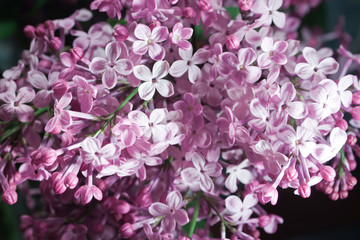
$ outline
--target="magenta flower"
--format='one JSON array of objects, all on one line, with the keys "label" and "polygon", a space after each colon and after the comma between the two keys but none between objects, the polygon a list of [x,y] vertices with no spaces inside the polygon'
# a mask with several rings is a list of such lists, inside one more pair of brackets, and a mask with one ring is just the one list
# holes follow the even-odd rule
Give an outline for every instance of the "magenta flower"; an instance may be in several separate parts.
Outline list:
[{"label": "magenta flower", "polygon": [[232,75],[234,80],[239,83],[245,81],[249,83],[253,83],[257,81],[261,76],[261,70],[258,66],[253,66],[253,63],[257,58],[256,52],[251,48],[243,48],[238,51],[238,58],[233,53],[227,52],[220,55],[220,59],[223,73],[228,74],[234,69]]},{"label": "magenta flower", "polygon": [[80,103],[81,111],[87,113],[91,111],[93,106],[94,98],[96,98],[97,92],[97,88],[87,82],[86,79],[80,76],[74,76],[73,80],[74,82],[77,86],[77,95],[79,103]]},{"label": "magenta flower", "polygon": [[179,77],[188,72],[188,78],[191,83],[194,83],[201,79],[202,75],[202,73],[200,69],[197,65],[205,63],[208,59],[210,55],[209,51],[202,48],[195,52],[194,56],[193,54],[193,49],[187,50],[186,51],[180,48],[179,50],[179,54],[182,59],[183,60],[178,60],[174,62],[171,66],[170,71],[170,75],[174,76],[175,77]]},{"label": "magenta flower", "polygon": [[102,145],[100,140],[96,138],[92,137],[87,137],[81,144],[81,149],[80,153],[82,158],[84,162],[88,164],[92,164],[95,168],[100,169],[105,165],[109,165],[111,160],[116,158],[120,155],[120,151],[116,146],[115,144],[110,143],[102,147],[100,146]]},{"label": "magenta flower", "polygon": [[101,201],[103,197],[103,195],[100,189],[97,187],[93,185],[89,186],[87,185],[83,185],[75,192],[74,197],[76,199],[83,205],[87,204],[94,198],[97,200]]},{"label": "magenta flower", "polygon": [[143,55],[149,52],[150,58],[156,61],[162,60],[165,56],[165,49],[158,43],[165,41],[168,37],[169,33],[167,28],[162,26],[155,27],[152,31],[149,27],[141,23],[136,26],[134,33],[135,37],[139,39],[133,43],[133,50],[136,54]]},{"label": "magenta flower", "polygon": [[190,167],[186,168],[181,172],[181,176],[185,183],[190,185],[195,185],[194,187],[199,185],[202,191],[209,193],[213,193],[214,189],[214,183],[210,177],[217,177],[221,175],[222,166],[216,162],[212,162],[206,163],[205,159],[198,153],[194,153],[191,158],[193,163],[194,167]]},{"label": "magenta flower", "polygon": [[226,198],[225,201],[225,205],[226,209],[224,213],[226,219],[231,222],[235,222],[239,220],[241,218],[242,220],[246,220],[250,218],[250,217],[253,212],[252,208],[258,203],[258,200],[255,194],[249,194],[245,196],[244,201],[242,201],[239,197],[232,195]]},{"label": "magenta flower", "polygon": [[193,29],[191,28],[184,28],[182,23],[180,22],[179,22],[175,24],[172,31],[169,35],[169,37],[172,43],[178,45],[179,47],[180,48],[186,51],[190,50],[192,48],[191,44],[188,40],[190,39],[193,33]]},{"label": "magenta flower", "polygon": [[127,147],[131,146],[135,143],[136,139],[142,135],[142,132],[139,126],[134,122],[126,118],[122,118],[112,129],[112,133],[120,140],[123,145]]},{"label": "magenta flower", "polygon": [[54,110],[54,115],[47,123],[45,127],[45,131],[46,131],[53,134],[59,134],[63,128],[64,129],[65,129],[72,124],[72,119],[70,113],[66,110],[65,109],[70,103],[72,99],[72,95],[71,93],[67,93],[61,97],[60,100],[55,99]]},{"label": "magenta flower", "polygon": [[98,57],[94,58],[89,66],[90,70],[95,74],[102,74],[102,82],[105,87],[109,89],[114,88],[117,83],[118,77],[120,75],[128,75],[132,72],[133,68],[133,63],[128,58],[127,48],[125,44],[121,42],[111,42],[106,46],[105,50],[106,58]]},{"label": "magenta flower", "polygon": [[42,108],[48,106],[52,97],[54,91],[52,90],[52,86],[54,82],[58,79],[59,73],[57,72],[51,72],[49,75],[48,80],[46,77],[42,72],[34,70],[33,70],[28,73],[28,79],[31,85],[36,88],[41,90],[40,91],[36,93],[33,103],[38,108]]},{"label": "magenta flower", "polygon": [[261,47],[264,52],[259,56],[258,61],[259,66],[264,69],[269,68],[273,62],[274,63],[280,65],[285,65],[287,62],[287,58],[285,54],[286,51],[288,47],[288,43],[285,41],[278,41],[274,42],[273,38],[267,37],[265,37],[261,44]]},{"label": "magenta flower", "polygon": [[171,97],[174,93],[174,88],[172,83],[165,79],[161,79],[168,74],[169,70],[169,65],[167,61],[159,61],[154,64],[152,73],[147,66],[143,65],[139,65],[134,67],[134,73],[135,77],[146,82],[139,85],[139,95],[141,99],[145,100],[149,100],[154,97],[155,92],[155,88],[161,96],[166,97]]},{"label": "magenta flower", "polygon": [[326,78],[326,74],[332,74],[336,73],[339,67],[339,65],[334,58],[329,57],[322,60],[320,60],[319,53],[313,48],[309,47],[305,47],[303,51],[303,57],[305,58],[306,62],[307,63],[298,63],[295,68],[295,72],[300,78],[304,79],[308,79],[314,76],[315,74],[315,78],[320,80]]},{"label": "magenta flower", "polygon": [[156,142],[165,141],[166,138],[170,131],[170,129],[164,124],[168,113],[167,109],[163,108],[161,109],[154,109],[151,113],[149,117],[144,113],[140,111],[133,111],[129,113],[128,118],[142,128],[143,136],[147,139],[148,139],[152,138],[153,142]]},{"label": "magenta flower", "polygon": [[256,26],[260,25],[264,25],[269,26],[273,22],[279,28],[283,28],[285,25],[286,16],[285,13],[284,13],[277,11],[282,5],[283,4],[283,0],[259,0],[255,1],[251,8],[252,13],[261,14],[260,18],[256,20],[255,24]]},{"label": "magenta flower", "polygon": [[162,228],[167,232],[171,232],[176,228],[176,223],[182,226],[189,222],[188,214],[185,210],[181,208],[183,204],[182,195],[177,191],[171,191],[167,196],[166,200],[166,204],[160,202],[156,202],[152,204],[149,208],[149,213],[156,217],[163,217],[161,224]]},{"label": "magenta flower", "polygon": [[237,165],[229,165],[226,170],[226,173],[229,173],[229,175],[226,179],[225,184],[226,188],[232,193],[236,192],[238,188],[237,185],[237,181],[239,181],[243,184],[248,184],[252,181],[254,177],[252,173],[247,169],[246,168],[250,166],[250,161],[246,159]]},{"label": "magenta flower", "polygon": [[35,95],[35,91],[31,88],[27,87],[23,87],[18,90],[17,96],[14,88],[8,88],[8,91],[0,94],[0,100],[4,102],[0,107],[0,116],[2,120],[6,121],[10,121],[13,117],[14,113],[16,113],[17,119],[21,122],[28,122],[34,119],[34,109],[24,103],[30,103],[34,99]]},{"label": "magenta flower", "polygon": [[183,97],[184,100],[181,100],[174,103],[174,109],[179,110],[181,110],[183,115],[182,120],[185,124],[190,122],[193,120],[194,116],[198,116],[202,113],[203,109],[202,105],[196,101],[196,100],[193,94],[191,93],[185,93]]}]

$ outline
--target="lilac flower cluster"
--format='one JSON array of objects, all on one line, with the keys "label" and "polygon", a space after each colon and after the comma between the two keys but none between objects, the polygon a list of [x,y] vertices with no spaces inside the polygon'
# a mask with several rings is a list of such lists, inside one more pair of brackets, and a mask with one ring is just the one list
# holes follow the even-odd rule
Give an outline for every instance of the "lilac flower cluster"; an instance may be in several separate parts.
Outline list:
[{"label": "lilac flower cluster", "polygon": [[[35,214],[20,217],[25,239],[220,239],[259,239],[259,229],[273,234],[284,219],[264,210],[262,204],[277,204],[279,188],[293,188],[295,194],[308,199],[313,185],[334,200],[346,198],[357,182],[350,172],[356,168],[354,153],[360,156],[360,147],[356,145],[360,124],[360,83],[357,76],[349,74],[355,65],[360,66],[360,57],[348,52],[346,40],[335,55],[330,48],[320,47],[326,39],[309,31],[300,39],[299,32],[301,17],[321,1],[259,0],[220,1],[206,0],[93,0],[90,9],[97,10],[118,21],[115,25],[98,21],[85,31],[81,24],[92,19],[92,12],[82,8],[66,19],[50,20],[36,26],[28,26],[23,30],[31,40],[30,49],[25,51],[18,65],[4,72],[0,84],[0,183],[3,202],[16,204],[18,196],[16,190],[25,194],[27,205]],[[330,37],[344,40],[342,32],[336,31]],[[229,16],[228,8],[239,10],[237,16]],[[38,198],[41,197],[42,211],[38,211]],[[316,49],[311,43],[310,39],[317,39]]]}]

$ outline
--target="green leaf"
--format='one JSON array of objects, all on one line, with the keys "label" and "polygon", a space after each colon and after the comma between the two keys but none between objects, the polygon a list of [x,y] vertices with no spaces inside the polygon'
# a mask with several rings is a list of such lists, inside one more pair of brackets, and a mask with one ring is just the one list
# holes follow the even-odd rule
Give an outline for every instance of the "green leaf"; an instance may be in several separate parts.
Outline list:
[{"label": "green leaf", "polygon": [[17,24],[16,21],[3,21],[1,22],[0,23],[0,40],[3,40],[7,38],[16,32],[17,28]]},{"label": "green leaf", "polygon": [[227,7],[225,8],[226,10],[230,15],[231,19],[235,19],[236,17],[240,12],[238,7]]}]

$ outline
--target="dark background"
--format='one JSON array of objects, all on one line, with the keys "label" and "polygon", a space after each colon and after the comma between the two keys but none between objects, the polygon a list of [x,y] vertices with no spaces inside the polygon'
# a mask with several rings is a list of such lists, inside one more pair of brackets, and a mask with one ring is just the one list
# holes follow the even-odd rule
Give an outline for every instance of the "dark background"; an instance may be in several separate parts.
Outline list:
[{"label": "dark background", "polygon": [[[360,239],[360,193],[358,185],[349,194],[348,199],[335,201],[330,200],[327,196],[313,189],[311,197],[307,199],[303,199],[293,194],[293,190],[280,190],[279,201],[277,206],[266,205],[265,208],[271,213],[278,214],[284,218],[284,224],[280,225],[276,234],[272,235],[262,234],[261,239],[294,240],[317,240]],[[77,8],[88,7],[91,0],[0,0],[0,73],[16,64],[21,55],[22,50],[29,48],[29,41],[24,35],[22,30],[26,24],[35,25],[49,19],[63,18],[72,14]],[[340,16],[345,16],[345,31],[349,33],[353,39],[350,49],[355,53],[360,53],[360,0],[325,0],[314,12],[305,18],[305,24],[320,25],[327,32],[333,30]],[[21,239],[21,234],[18,228],[19,224],[19,216],[27,210],[21,208],[21,197],[19,202],[13,206],[7,206],[0,199],[0,240],[12,240]],[[360,170],[356,169],[354,175],[360,179]],[[336,41],[328,43],[333,46],[339,45]]]}]

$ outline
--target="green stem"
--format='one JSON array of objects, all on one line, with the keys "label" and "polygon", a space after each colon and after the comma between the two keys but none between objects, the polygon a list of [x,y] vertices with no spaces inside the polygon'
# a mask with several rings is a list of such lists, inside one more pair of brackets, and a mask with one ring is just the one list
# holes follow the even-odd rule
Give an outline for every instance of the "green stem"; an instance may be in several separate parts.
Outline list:
[{"label": "green stem", "polygon": [[[31,123],[32,122],[28,122],[24,123],[20,123],[16,125],[16,126],[5,131],[3,135],[0,138],[0,143],[1,143],[9,137],[17,132],[23,128]],[[39,116],[48,111],[49,108],[47,107],[43,108],[41,108],[36,111],[34,115],[34,119]]]},{"label": "green stem", "polygon": [[104,124],[101,125],[100,129],[99,129],[95,132],[93,136],[96,137],[103,131],[107,128],[108,125],[122,108],[137,94],[138,90],[139,87],[138,87],[134,89],[129,95],[121,104],[113,113],[109,114],[108,118],[107,119]]},{"label": "green stem", "polygon": [[199,195],[200,194],[197,194],[196,203],[194,212],[192,220],[190,227],[189,234],[188,232],[188,237],[191,238],[193,233],[194,233],[195,229],[198,216],[200,208],[200,203],[201,199]]}]

